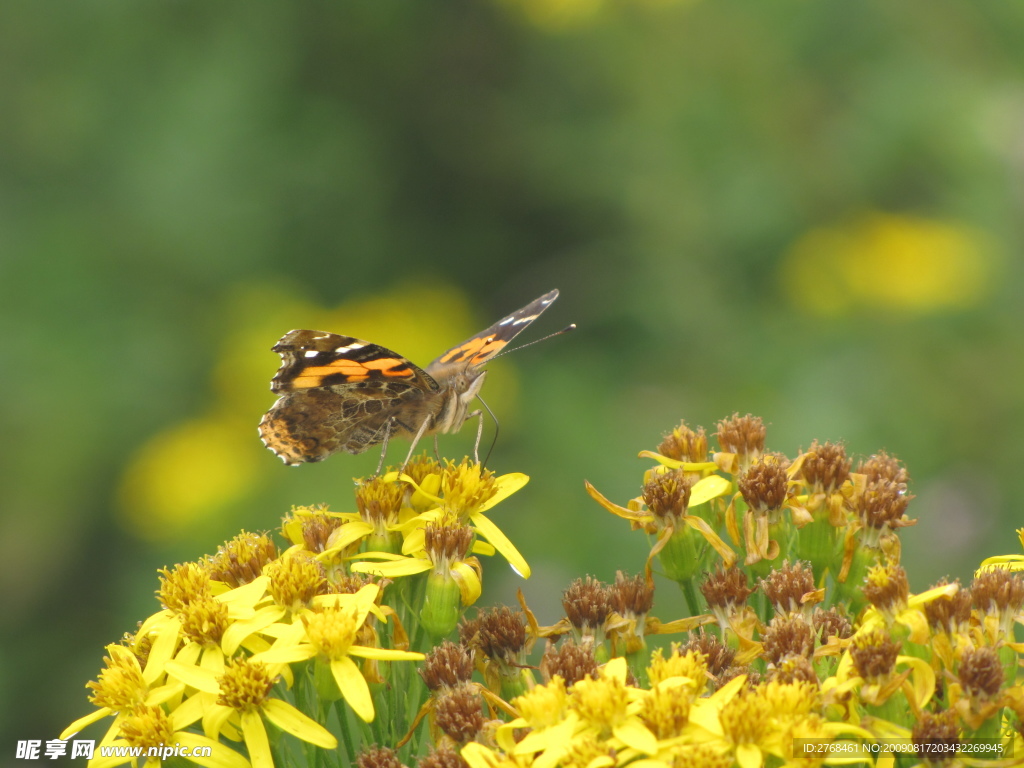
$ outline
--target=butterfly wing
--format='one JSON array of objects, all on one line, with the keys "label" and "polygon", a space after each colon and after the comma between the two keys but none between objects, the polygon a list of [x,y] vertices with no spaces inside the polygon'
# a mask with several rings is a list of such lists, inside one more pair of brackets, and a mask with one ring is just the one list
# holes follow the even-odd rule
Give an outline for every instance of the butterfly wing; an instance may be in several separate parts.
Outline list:
[{"label": "butterfly wing", "polygon": [[435,381],[424,371],[400,355],[385,348],[353,337],[313,330],[293,330],[284,335],[271,350],[281,355],[282,363],[271,382],[271,390],[278,394],[316,387],[332,387],[362,389],[370,393],[381,388],[375,385],[383,383],[404,383],[430,391],[436,391],[438,387]]},{"label": "butterfly wing", "polygon": [[510,314],[466,341],[450,349],[430,364],[427,370],[436,370],[454,363],[464,363],[475,366],[481,365],[494,357],[513,339],[546,310],[558,297],[559,291],[555,289],[543,295],[524,307]]},{"label": "butterfly wing", "polygon": [[281,354],[282,363],[271,383],[271,389],[280,396],[261,421],[259,429],[264,443],[288,465],[321,460],[338,451],[360,453],[383,440],[389,430],[408,431],[409,426],[396,418],[435,394],[439,387],[432,377],[403,357],[385,348],[351,337],[319,331],[294,330],[282,337],[272,350]]}]

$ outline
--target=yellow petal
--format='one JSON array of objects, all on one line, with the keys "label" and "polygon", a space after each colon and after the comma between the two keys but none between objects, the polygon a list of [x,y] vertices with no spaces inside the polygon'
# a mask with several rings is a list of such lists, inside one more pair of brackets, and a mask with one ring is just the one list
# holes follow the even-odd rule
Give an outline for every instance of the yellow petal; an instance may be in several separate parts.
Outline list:
[{"label": "yellow petal", "polygon": [[200,661],[203,651],[203,646],[194,641],[187,641],[174,657],[175,661],[188,665],[199,666]]},{"label": "yellow petal", "polygon": [[143,679],[148,684],[154,684],[164,672],[164,664],[172,658],[177,647],[181,629],[181,622],[173,616],[168,616],[161,626],[148,655],[146,667],[143,672]]},{"label": "yellow petal", "polygon": [[735,754],[736,760],[741,768],[760,768],[763,764],[763,755],[761,749],[755,745],[749,744],[741,744],[736,747]]},{"label": "yellow petal", "polygon": [[911,595],[908,600],[908,606],[917,607],[943,597],[952,597],[956,595],[960,589],[959,585],[954,583],[933,587],[916,595]]},{"label": "yellow petal", "polygon": [[202,718],[208,705],[208,698],[198,695],[193,695],[171,710],[169,718],[172,728],[176,731],[185,729]]},{"label": "yellow petal", "polygon": [[225,659],[224,654],[221,648],[215,646],[204,648],[200,662],[200,667],[205,671],[217,677],[224,675],[225,665]]},{"label": "yellow petal", "polygon": [[295,645],[277,644],[268,650],[253,656],[252,660],[270,664],[289,664],[306,660],[315,657],[318,652],[309,644],[301,644]]},{"label": "yellow petal", "polygon": [[425,659],[424,654],[418,652],[404,651],[399,650],[364,646],[353,645],[349,647],[349,654],[355,656],[371,659],[379,660],[402,661],[419,661]]},{"label": "yellow petal", "polygon": [[61,732],[58,737],[61,740],[66,740],[83,729],[83,728],[108,716],[114,714],[113,710],[103,707],[90,714],[77,719]]},{"label": "yellow petal", "polygon": [[506,559],[515,571],[524,578],[529,578],[531,574],[531,569],[525,560],[508,538],[504,534],[491,520],[478,511],[471,516],[471,521],[479,533],[499,551]]},{"label": "yellow petal", "polygon": [[[97,750],[96,756],[87,763],[89,768],[112,768],[130,761],[129,757],[100,757]],[[128,746],[128,742],[122,739],[117,739],[103,744],[103,746],[110,746],[116,748],[120,747],[123,748]]]},{"label": "yellow petal", "polygon": [[936,681],[935,673],[929,663],[920,658],[901,655],[897,657],[897,663],[906,664],[914,670],[910,679],[916,707],[920,710],[929,702],[935,691]]},{"label": "yellow petal", "polygon": [[424,477],[422,485],[418,484],[411,476],[404,474],[394,476],[390,473],[384,478],[391,481],[398,480],[412,485],[415,490],[415,495],[420,499],[414,499],[414,507],[420,508],[425,505],[421,502],[425,499],[437,504],[443,502],[437,494],[440,487],[440,481],[441,479],[439,474],[431,474]]},{"label": "yellow petal", "polygon": [[269,584],[269,577],[261,575],[246,584],[228,591],[216,597],[217,601],[230,605],[235,604],[254,606],[264,595]]},{"label": "yellow petal", "polygon": [[264,723],[258,712],[254,711],[246,711],[241,713],[242,730],[253,768],[275,768]]},{"label": "yellow petal", "polygon": [[372,613],[385,624],[388,618],[376,603],[381,587],[376,583],[369,583],[353,594],[335,594],[315,595],[311,602],[314,608],[351,606],[357,609],[357,624],[362,624],[368,613]]},{"label": "yellow petal", "polygon": [[471,768],[493,768],[498,764],[498,759],[492,751],[483,745],[476,742],[469,742],[461,751],[461,756]]},{"label": "yellow petal", "polygon": [[278,642],[274,645],[283,644],[289,644],[293,645],[301,642],[304,636],[304,625],[299,621],[295,621],[291,623],[281,622],[269,625],[263,630],[261,634],[268,637],[275,638]]},{"label": "yellow petal", "polygon": [[700,472],[713,471],[719,467],[713,462],[687,462],[680,460],[670,458],[649,450],[643,450],[637,456],[641,458],[649,458],[658,462],[663,466],[672,469],[681,469],[686,472]]},{"label": "yellow petal", "polygon": [[330,665],[331,671],[338,686],[346,701],[361,719],[370,723],[374,718],[374,710],[369,687],[355,663],[347,657],[331,660]]},{"label": "yellow petal", "polygon": [[597,490],[589,481],[585,481],[585,489],[591,497],[607,510],[614,514],[627,520],[645,523],[653,520],[653,515],[649,513],[645,513],[637,512],[613,503]]},{"label": "yellow petal", "polygon": [[150,689],[145,701],[148,706],[158,706],[175,698],[184,692],[185,684],[173,679],[167,684]]},{"label": "yellow petal", "polygon": [[718,475],[709,475],[699,481],[692,487],[688,507],[690,508],[706,503],[712,499],[728,494],[732,489],[732,483],[725,478]]},{"label": "yellow petal", "polygon": [[723,734],[719,718],[719,714],[722,708],[737,695],[746,682],[747,676],[744,674],[732,679],[709,697],[697,699],[693,704],[690,714],[690,722],[714,734]]},{"label": "yellow petal", "polygon": [[976,575],[987,571],[1004,568],[1012,571],[1024,569],[1024,556],[1020,555],[1004,555],[1000,556],[994,556],[983,560],[979,568],[976,572]]},{"label": "yellow petal", "polygon": [[262,710],[266,718],[283,730],[309,743],[324,749],[336,749],[338,745],[336,737],[325,728],[286,702],[278,699],[270,698],[264,702]]},{"label": "yellow petal", "polygon": [[493,507],[503,500],[519,490],[529,482],[529,476],[522,473],[509,473],[496,478],[497,490],[493,496],[480,505],[477,512],[483,512]]},{"label": "yellow petal", "polygon": [[418,525],[418,526],[403,533],[402,554],[407,555],[414,555],[425,551],[425,525]]},{"label": "yellow petal", "polygon": [[706,615],[699,615],[697,616],[674,620],[663,623],[655,617],[648,617],[645,621],[644,634],[676,634],[684,631],[688,632],[702,625],[710,623],[714,621],[713,617]]},{"label": "yellow petal", "polygon": [[382,576],[388,578],[394,578],[415,575],[430,570],[432,564],[429,560],[422,558],[400,557],[401,559],[389,562],[358,562],[351,565],[351,571]]},{"label": "yellow petal", "polygon": [[215,704],[204,712],[202,718],[202,723],[205,735],[209,738],[216,740],[222,732],[226,734],[231,733],[240,736],[233,724],[229,724],[230,718],[235,718],[236,724],[238,723],[237,713],[233,709],[223,705]]},{"label": "yellow petal", "polygon": [[497,550],[489,543],[479,539],[475,539],[471,550],[473,554],[488,556],[493,556]]},{"label": "yellow petal", "polygon": [[653,733],[647,729],[637,717],[630,717],[613,729],[614,735],[629,747],[637,750],[644,754],[651,755],[655,754],[658,748],[657,740]]},{"label": "yellow petal", "polygon": [[578,718],[569,718],[542,730],[531,731],[513,747],[512,752],[516,755],[527,755],[547,750],[557,746],[569,744],[578,723]]},{"label": "yellow petal", "polygon": [[704,519],[694,515],[685,515],[682,520],[690,527],[701,533],[708,542],[722,558],[728,568],[736,562],[737,557],[734,551],[718,535],[709,525]]},{"label": "yellow petal", "polygon": [[344,549],[372,533],[374,529],[370,523],[361,520],[354,522],[349,522],[334,531],[329,541],[329,546],[324,553],[333,553]]},{"label": "yellow petal", "polygon": [[[188,732],[176,732],[175,737],[176,744],[189,748],[193,754],[188,760],[210,768],[249,768],[250,764],[248,760],[221,742],[210,739],[202,735]],[[209,750],[210,757],[199,757],[198,749]]]},{"label": "yellow petal", "polygon": [[165,609],[146,618],[136,632],[136,636],[140,637],[157,632],[168,620],[173,618],[174,614],[170,611]]},{"label": "yellow petal", "polygon": [[476,570],[465,562],[456,562],[451,568],[451,575],[459,586],[462,604],[466,606],[473,605],[482,593],[482,584],[479,575]]},{"label": "yellow petal", "polygon": [[261,631],[271,624],[276,622],[286,615],[286,610],[282,607],[274,605],[259,609],[249,618],[232,623],[223,634],[221,645],[226,656],[233,656],[243,641],[253,634]]},{"label": "yellow petal", "polygon": [[897,617],[898,622],[908,627],[911,631],[908,639],[913,642],[922,645],[927,644],[931,634],[929,628],[927,618],[923,610],[909,609],[901,612]]},{"label": "yellow petal", "polygon": [[626,683],[628,676],[628,665],[625,657],[616,657],[605,664],[600,670],[600,676],[605,679],[614,679],[622,683]]},{"label": "yellow petal", "polygon": [[168,674],[178,680],[200,691],[216,694],[220,694],[220,688],[215,675],[211,672],[200,667],[184,664],[174,660],[167,662],[166,667]]},{"label": "yellow petal", "polygon": [[727,452],[714,452],[712,457],[713,461],[717,468],[731,475],[736,475],[739,471],[739,459],[737,453]]}]

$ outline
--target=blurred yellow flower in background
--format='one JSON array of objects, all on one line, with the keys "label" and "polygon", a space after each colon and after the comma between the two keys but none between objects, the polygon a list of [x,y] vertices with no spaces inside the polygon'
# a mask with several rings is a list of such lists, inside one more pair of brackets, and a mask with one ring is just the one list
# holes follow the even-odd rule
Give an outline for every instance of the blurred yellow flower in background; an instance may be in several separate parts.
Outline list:
[{"label": "blurred yellow flower in background", "polygon": [[520,11],[530,23],[541,29],[551,31],[573,30],[583,27],[620,7],[636,6],[642,8],[656,9],[664,7],[693,4],[696,0],[628,0],[617,2],[613,0],[505,0],[506,3]]},{"label": "blurred yellow flower in background", "polygon": [[811,313],[821,315],[840,315],[860,309],[879,309],[913,313],[929,313],[973,307],[983,300],[993,282],[995,254],[988,240],[979,232],[958,224],[903,215],[870,213],[844,226],[814,229],[797,240],[783,260],[782,277],[792,301]]},{"label": "blurred yellow flower in background", "polygon": [[[212,394],[206,413],[158,432],[139,448],[121,476],[119,494],[123,523],[132,533],[147,540],[168,541],[179,539],[200,520],[214,520],[238,504],[256,496],[260,488],[289,472],[264,447],[257,436],[258,419],[275,401],[268,385],[281,360],[269,348],[288,330],[298,328],[327,330],[368,339],[399,352],[422,366],[478,330],[465,296],[442,286],[402,285],[393,291],[349,302],[328,310],[303,298],[301,290],[251,284],[237,290],[226,302],[223,325],[224,333],[211,387]],[[500,409],[514,397],[516,386],[510,371],[487,381],[488,402]]]},{"label": "blurred yellow flower in background", "polygon": [[128,526],[138,535],[148,540],[174,538],[198,518],[214,513],[244,494],[257,472],[258,462],[247,439],[249,431],[235,415],[219,411],[208,417],[189,421],[160,432],[142,446],[126,469],[121,482],[121,499]]}]

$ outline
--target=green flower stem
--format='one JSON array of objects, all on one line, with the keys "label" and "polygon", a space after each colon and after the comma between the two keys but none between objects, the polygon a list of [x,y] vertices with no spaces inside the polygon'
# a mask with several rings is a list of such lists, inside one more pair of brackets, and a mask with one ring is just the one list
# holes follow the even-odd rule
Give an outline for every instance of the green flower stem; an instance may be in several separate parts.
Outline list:
[{"label": "green flower stem", "polygon": [[691,617],[700,615],[703,611],[703,606],[702,599],[697,590],[695,579],[689,578],[678,582]]},{"label": "green flower stem", "polygon": [[339,740],[339,749],[344,749],[348,758],[347,762],[351,765],[355,760],[357,743],[352,730],[352,723],[350,719],[355,715],[343,700],[337,700],[335,703],[335,712],[340,724],[341,737]]},{"label": "green flower stem", "polygon": [[851,614],[856,615],[865,606],[867,602],[862,589],[868,570],[877,562],[879,551],[858,545],[854,552],[850,569],[844,582],[836,583],[836,590],[835,601],[849,604]]},{"label": "green flower stem", "polygon": [[992,716],[985,720],[981,727],[973,731],[969,732],[969,740],[998,740],[1000,737],[1000,732],[1004,709],[1000,709]]},{"label": "green flower stem", "polygon": [[1010,685],[1014,685],[1016,680],[1018,665],[1018,653],[1008,646],[1004,644],[999,647],[997,652],[1004,672],[1004,679]]},{"label": "green flower stem", "polygon": [[892,694],[882,705],[865,705],[865,711],[876,718],[907,727],[913,725],[909,704],[901,690]]},{"label": "green flower stem", "polygon": [[650,650],[645,644],[639,649],[626,655],[627,663],[634,677],[639,681],[639,685],[644,688],[648,687],[648,682],[647,667],[651,655]]},{"label": "green flower stem", "polygon": [[836,528],[829,523],[827,510],[820,510],[817,517],[798,531],[796,547],[796,553],[798,557],[811,563],[816,583],[821,584],[825,574],[832,564],[838,534]]},{"label": "green flower stem", "polygon": [[675,581],[680,582],[694,578],[700,573],[702,561],[711,547],[703,536],[680,520],[677,527],[659,553],[658,557],[666,576]]},{"label": "green flower stem", "polygon": [[369,745],[374,743],[379,744],[383,743],[378,728],[378,718],[375,718],[373,722],[367,723],[353,713],[353,719],[357,726],[360,732],[360,737],[358,743],[359,746]]}]

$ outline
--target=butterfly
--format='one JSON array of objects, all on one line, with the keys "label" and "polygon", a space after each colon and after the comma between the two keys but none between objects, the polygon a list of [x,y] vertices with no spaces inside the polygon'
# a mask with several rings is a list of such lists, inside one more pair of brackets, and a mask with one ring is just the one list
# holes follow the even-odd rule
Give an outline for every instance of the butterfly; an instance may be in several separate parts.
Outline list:
[{"label": "butterfly", "polygon": [[390,438],[398,437],[413,441],[406,464],[419,440],[425,436],[457,432],[469,418],[480,417],[476,444],[478,449],[483,424],[480,410],[470,411],[471,403],[479,394],[487,373],[482,366],[498,354],[556,300],[559,294],[556,288],[436,358],[424,370],[391,350],[353,337],[315,330],[290,330],[272,348],[283,360],[270,385],[279,398],[260,421],[259,430],[263,443],[289,466],[318,461],[340,451],[356,454],[383,443],[379,474]]}]

